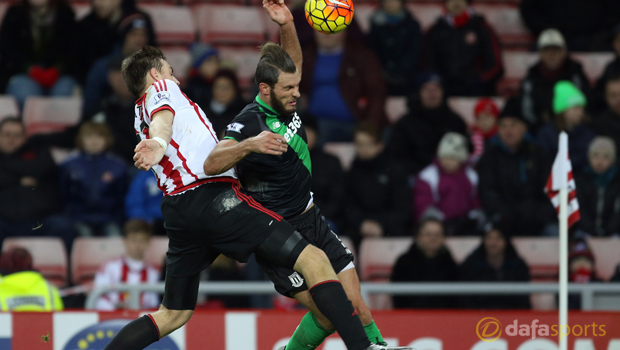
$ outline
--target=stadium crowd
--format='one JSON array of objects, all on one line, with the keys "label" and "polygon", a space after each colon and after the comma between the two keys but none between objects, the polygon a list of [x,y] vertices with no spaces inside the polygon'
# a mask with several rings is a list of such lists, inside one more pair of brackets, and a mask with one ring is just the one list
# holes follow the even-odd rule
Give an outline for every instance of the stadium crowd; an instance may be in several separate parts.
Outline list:
[{"label": "stadium crowd", "polygon": [[[583,241],[589,237],[620,236],[620,176],[617,159],[620,142],[620,11],[617,1],[550,1],[522,0],[518,6],[523,20],[536,39],[529,48],[539,57],[502,105],[496,98],[503,73],[502,42],[493,27],[476,10],[476,1],[445,0],[445,11],[425,33],[404,0],[381,0],[370,18],[370,30],[364,33],[355,21],[346,31],[332,35],[317,34],[305,22],[302,0],[292,4],[304,56],[299,113],[306,128],[312,161],[314,199],[338,235],[350,237],[357,249],[365,237],[415,236],[415,243],[395,264],[392,281],[529,281],[528,268],[510,242],[514,236],[558,236],[555,210],[543,191],[557,148],[560,131],[567,131],[582,219],[571,229],[571,278],[575,281],[596,281],[592,254]],[[8,8],[0,28],[0,92],[14,97],[22,111],[29,97],[82,95],[83,106],[79,123],[57,133],[29,134],[20,114],[0,120],[0,240],[12,236],[60,236],[69,252],[76,237],[124,235],[126,242],[165,234],[159,205],[162,195],[153,173],[133,169],[133,149],[136,143],[133,127],[134,102],[120,74],[121,60],[145,45],[158,45],[151,17],[131,0],[95,0],[89,13],[78,21],[71,6],[63,0],[21,0]],[[256,87],[242,86],[233,65],[221,56],[218,47],[198,42],[190,45],[191,65],[181,89],[206,112],[220,138],[231,120],[256,95]],[[474,307],[529,308],[529,300],[516,297],[454,299],[429,295],[423,298],[395,297],[395,307]],[[570,51],[613,51],[616,57],[592,85],[579,62],[570,57]],[[444,244],[445,236],[480,236],[482,244],[458,267]],[[471,124],[449,106],[446,99],[455,96],[477,97]],[[387,121],[385,106],[387,96],[407,97],[407,112],[396,121]],[[325,146],[336,142],[352,143],[355,151],[352,163],[345,166]],[[227,261],[217,264],[222,279],[245,278],[236,264]],[[129,268],[147,271],[137,253],[127,258]],[[122,294],[101,299],[102,308],[114,308]],[[113,277],[102,268],[94,283],[103,283]],[[52,156],[52,149],[72,150],[64,157]],[[235,300],[221,302],[227,306],[238,305]],[[146,234],[137,239],[136,230]]]}]

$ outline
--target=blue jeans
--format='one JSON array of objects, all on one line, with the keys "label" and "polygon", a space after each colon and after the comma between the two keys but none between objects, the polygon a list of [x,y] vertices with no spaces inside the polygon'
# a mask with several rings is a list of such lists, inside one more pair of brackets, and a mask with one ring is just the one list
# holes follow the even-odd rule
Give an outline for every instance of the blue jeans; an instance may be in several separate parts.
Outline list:
[{"label": "blue jeans", "polygon": [[10,78],[6,90],[7,94],[14,96],[16,98],[20,108],[22,111],[27,97],[34,96],[72,96],[77,85],[78,85],[75,79],[69,76],[61,76],[51,88],[47,89],[40,86],[39,83],[32,79],[26,74],[19,74]]}]

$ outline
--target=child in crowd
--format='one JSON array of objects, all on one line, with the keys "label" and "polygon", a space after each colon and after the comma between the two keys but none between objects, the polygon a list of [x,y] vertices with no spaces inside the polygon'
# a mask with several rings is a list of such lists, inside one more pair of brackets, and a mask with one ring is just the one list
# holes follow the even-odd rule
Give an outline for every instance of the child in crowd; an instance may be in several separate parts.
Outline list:
[{"label": "child in crowd", "polygon": [[483,154],[486,142],[497,133],[497,121],[499,114],[499,108],[491,98],[480,98],[474,108],[474,114],[475,122],[472,128],[470,135],[471,142],[473,146],[473,151],[470,157],[470,163],[475,164]]}]

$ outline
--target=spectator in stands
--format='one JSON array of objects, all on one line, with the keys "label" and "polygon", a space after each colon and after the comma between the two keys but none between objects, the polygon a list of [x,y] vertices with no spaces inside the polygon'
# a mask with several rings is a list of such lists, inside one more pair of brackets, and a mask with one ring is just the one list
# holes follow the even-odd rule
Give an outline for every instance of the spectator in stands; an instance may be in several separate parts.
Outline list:
[{"label": "spectator in stands", "polygon": [[548,28],[557,28],[567,40],[568,46],[571,51],[601,51],[607,48],[608,33],[620,20],[620,10],[618,1],[600,0],[548,0],[544,1],[536,0],[522,0],[519,5],[521,16],[525,24],[534,35],[538,35]]},{"label": "spectator in stands", "polygon": [[25,127],[19,118],[4,118],[0,123],[0,240],[8,236],[59,236],[65,240],[65,244],[69,247],[75,235],[69,222],[61,217],[54,214],[60,209],[58,203],[58,170],[48,149],[34,147],[27,139]]},{"label": "spectator in stands", "polygon": [[478,174],[467,163],[469,153],[466,137],[458,133],[450,132],[444,135],[439,144],[436,160],[420,172],[415,184],[413,214],[418,221],[426,217],[432,217],[444,222],[447,230],[448,235],[460,235],[475,234],[477,218],[481,217],[481,212],[477,189],[478,185]]},{"label": "spectator in stands", "polygon": [[[610,75],[606,83],[605,90],[605,98],[607,106],[606,110],[596,118],[594,120],[593,127],[597,134],[603,136],[608,136],[614,139],[616,146],[620,147],[620,73],[616,74]],[[619,154],[620,148],[619,148],[615,154]]]},{"label": "spectator in stands", "polygon": [[76,86],[76,81],[73,76],[75,67],[74,60],[77,55],[74,37],[76,25],[73,10],[64,0],[24,0],[8,8],[0,28],[0,51],[1,73],[4,83],[9,78],[6,93],[14,96],[22,108],[27,97],[47,95],[56,96],[69,96],[73,94]]},{"label": "spectator in stands", "polygon": [[150,41],[146,18],[140,13],[123,19],[119,24],[119,30],[120,34],[119,41],[110,54],[103,57],[94,62],[87,76],[84,86],[84,100],[83,111],[87,113],[99,107],[101,100],[111,93],[111,87],[108,82],[108,69],[113,61],[126,57],[144,47]]},{"label": "spectator in stands", "polygon": [[127,188],[127,165],[115,155],[108,151],[112,145],[113,139],[110,129],[105,123],[86,122],[80,128],[76,141],[79,151],[61,165],[61,173],[60,178],[61,190],[65,203],[65,215],[73,221],[76,228],[81,236],[105,235],[110,236],[121,236],[120,226],[123,218],[124,207],[123,209],[124,198]]},{"label": "spectator in stands", "polygon": [[491,220],[504,220],[512,230],[506,234],[533,236],[539,235],[546,224],[553,221],[555,214],[552,206],[542,190],[547,180],[551,164],[550,159],[533,141],[527,132],[527,125],[521,113],[521,101],[516,96],[508,100],[499,117],[498,124],[498,134],[489,142],[489,146],[478,163],[477,168],[479,176],[479,193],[483,209]]},{"label": "spectator in stands", "polygon": [[486,98],[479,99],[474,108],[474,123],[471,129],[470,136],[470,141],[473,146],[473,151],[469,160],[473,165],[478,161],[484,152],[486,143],[497,133],[497,121],[499,114],[499,108],[492,99]]},{"label": "spectator in stands", "polygon": [[[518,254],[512,244],[510,237],[500,225],[487,228],[479,247],[467,257],[460,267],[460,280],[468,282],[530,282],[530,275],[528,266]],[[462,306],[471,309],[527,309],[531,307],[528,295],[507,295],[503,296],[491,295],[478,295],[462,297]]]},{"label": "spectator in stands", "polygon": [[79,56],[80,60],[79,64],[80,70],[79,76],[81,81],[85,80],[86,76],[92,65],[96,60],[110,54],[113,50],[115,45],[120,42],[119,37],[123,34],[119,30],[119,24],[132,22],[134,18],[144,18],[149,38],[148,46],[157,46],[155,34],[150,16],[144,12],[140,11],[134,6],[127,6],[123,7],[120,0],[94,0],[91,12],[78,23],[77,38],[77,43],[80,50]]},{"label": "spectator in stands", "polygon": [[316,119],[311,115],[302,116],[302,121],[306,132],[308,148],[312,162],[312,189],[314,203],[319,207],[324,217],[328,219],[330,225],[335,232],[340,233],[339,229],[344,226],[343,219],[343,210],[345,198],[345,188],[344,173],[339,159],[332,155],[325,152],[321,147],[317,146],[317,126]]},{"label": "spectator in stands", "polygon": [[476,13],[473,8],[468,6],[468,0],[445,0],[447,13],[437,19],[436,23],[430,28],[425,37],[424,56],[425,68],[439,73],[444,80],[447,96],[485,96],[494,95],[496,83],[503,73],[500,43],[496,34],[483,17]]},{"label": "spectator in stands", "polygon": [[368,37],[369,46],[377,56],[382,66],[386,83],[388,94],[392,96],[409,96],[412,92],[421,49],[422,35],[420,26],[407,9],[405,0],[381,0],[381,7],[372,14],[371,20],[371,28]]},{"label": "spectator in stands", "polygon": [[125,215],[128,220],[136,219],[148,222],[153,228],[154,234],[166,235],[163,225],[163,218],[160,207],[163,193],[158,186],[158,181],[155,175],[151,172],[141,171],[133,178],[126,196],[125,197]]},{"label": "spectator in stands", "polygon": [[[320,140],[319,144],[332,141],[349,142],[353,139],[353,132],[357,121],[365,121],[373,124],[378,127],[385,125],[386,119],[384,111],[386,94],[385,83],[381,70],[380,64],[376,56],[359,41],[348,38],[348,30],[335,34],[327,35],[316,32],[315,43],[306,45],[303,50],[304,61],[302,70],[304,78],[301,82],[300,92],[308,98],[308,112],[317,117]],[[360,107],[363,102],[364,106]]]},{"label": "spectator in stands", "polygon": [[[570,243],[569,248],[568,264],[569,272],[569,282],[578,283],[582,283],[603,282],[597,276],[595,268],[595,259],[593,254],[585,241],[576,241]],[[568,308],[580,310],[581,308],[581,295],[569,294],[568,301]]]},{"label": "spectator in stands", "polygon": [[526,77],[522,80],[520,89],[523,97],[523,115],[531,131],[536,131],[542,124],[553,120],[553,98],[554,86],[558,81],[565,80],[573,82],[587,97],[590,95],[589,82],[580,63],[573,60],[569,57],[565,41],[561,33],[555,29],[547,29],[539,35],[537,45],[540,59],[536,64],[529,68]]},{"label": "spectator in stands", "polygon": [[210,104],[212,97],[212,88],[215,77],[221,67],[219,54],[216,49],[210,46],[199,43],[195,43],[190,47],[190,52],[192,59],[192,64],[186,86],[184,90],[188,97],[194,102],[203,108]]},{"label": "spectator in stands", "polygon": [[597,81],[593,95],[593,99],[595,104],[595,110],[604,109],[605,107],[605,100],[606,88],[608,80],[617,78],[620,74],[620,23],[613,28],[612,33],[611,43],[615,56],[614,60],[608,63],[603,72]]},{"label": "spectator in stands", "polygon": [[586,99],[584,95],[575,85],[568,81],[559,81],[554,88],[554,97],[553,101],[554,121],[547,123],[541,127],[537,134],[536,141],[540,148],[550,155],[557,154],[559,135],[562,130],[568,133],[569,152],[573,169],[579,169],[587,165],[588,161],[588,147],[596,135],[593,129],[587,123],[587,116],[585,111]]},{"label": "spectator in stands", "polygon": [[361,123],[355,128],[354,139],[356,156],[350,169],[346,176],[346,194],[345,215],[349,234],[357,248],[363,237],[395,236],[404,235],[407,231],[410,215],[411,195],[406,174],[401,171],[402,167],[393,161],[383,153],[384,147],[379,129],[372,124]]},{"label": "spectator in stands", "polygon": [[401,118],[393,127],[387,150],[404,167],[408,174],[416,174],[423,168],[430,164],[435,157],[438,144],[445,132],[457,132],[467,136],[467,126],[461,117],[451,110],[445,101],[445,97],[441,79],[437,74],[429,73],[421,73],[417,78],[417,87],[419,91],[409,101],[409,113]]},{"label": "spectator in stands", "polygon": [[44,277],[33,269],[33,259],[30,253],[26,249],[19,247],[15,247],[0,254],[0,312],[21,311],[63,311],[63,303],[57,288],[46,281]]},{"label": "spectator in stands", "polygon": [[[418,230],[416,231],[415,240],[408,251],[399,257],[394,266],[390,281],[395,282],[450,282],[458,280],[458,268],[450,252],[445,245],[445,235],[443,223],[439,220],[432,218],[427,218],[420,222]],[[408,308],[457,308],[457,300],[452,296],[414,295],[416,296],[392,296],[393,307],[397,309]]]},{"label": "spectator in stands", "polygon": [[605,136],[598,136],[590,143],[588,154],[589,165],[585,165],[582,170],[578,168],[574,171],[581,217],[577,224],[578,229],[592,236],[610,236],[620,234],[620,176],[616,161],[616,146],[614,140]]},{"label": "spectator in stands", "polygon": [[243,100],[241,91],[236,74],[232,71],[227,69],[223,69],[218,71],[213,80],[212,91],[212,97],[207,105],[203,106],[205,112],[213,126],[214,130],[220,139],[223,139],[227,126],[242,109],[246,107],[246,102]]},{"label": "spectator in stands", "polygon": [[[143,220],[128,220],[124,226],[124,234],[123,241],[125,248],[125,255],[119,258],[111,260],[103,264],[95,276],[94,283],[94,287],[113,286],[120,283],[135,284],[143,284],[159,282],[159,271],[144,261],[146,251],[149,245],[153,228]],[[129,292],[110,292],[103,295],[97,300],[96,307],[99,310],[110,311],[128,306]],[[140,309],[153,309],[158,307],[160,302],[159,296],[155,293],[150,292],[148,293],[142,293],[140,297]]]}]

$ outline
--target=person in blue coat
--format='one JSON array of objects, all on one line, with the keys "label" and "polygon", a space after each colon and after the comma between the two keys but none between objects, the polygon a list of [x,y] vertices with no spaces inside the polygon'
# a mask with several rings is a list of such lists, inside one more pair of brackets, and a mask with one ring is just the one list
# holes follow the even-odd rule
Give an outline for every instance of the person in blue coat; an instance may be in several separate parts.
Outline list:
[{"label": "person in blue coat", "polygon": [[108,151],[113,141],[111,132],[108,126],[102,123],[86,122],[80,127],[77,138],[78,152],[61,165],[60,179],[61,193],[65,202],[65,209],[64,214],[71,220],[81,236],[103,235],[114,236],[121,234],[120,228],[124,215],[124,199],[127,188],[127,165],[120,158]]},{"label": "person in blue coat", "polygon": [[135,219],[141,219],[153,225],[154,233],[166,235],[163,226],[163,218],[160,207],[161,201],[163,195],[158,186],[158,181],[155,175],[150,172],[139,172],[137,176],[132,180],[125,198],[125,215],[128,220]]}]

